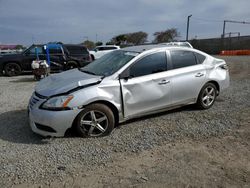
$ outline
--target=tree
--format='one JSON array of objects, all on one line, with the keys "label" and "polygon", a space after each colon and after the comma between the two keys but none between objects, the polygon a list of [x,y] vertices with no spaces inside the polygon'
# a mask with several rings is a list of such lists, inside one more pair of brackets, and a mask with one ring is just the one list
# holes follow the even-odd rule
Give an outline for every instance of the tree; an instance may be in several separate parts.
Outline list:
[{"label": "tree", "polygon": [[87,40],[82,43],[82,44],[88,48],[88,49],[92,49],[95,48],[95,43],[92,41]]},{"label": "tree", "polygon": [[109,43],[118,45],[129,44],[136,45],[145,43],[147,40],[148,34],[142,31],[140,31],[138,32],[122,34],[116,36],[112,38],[110,42],[107,43],[111,44]]},{"label": "tree", "polygon": [[158,43],[167,42],[173,41],[175,39],[180,36],[180,35],[176,28],[172,28],[164,31],[156,32],[154,34],[155,37],[154,42]]},{"label": "tree", "polygon": [[126,34],[127,36],[127,40],[126,42],[130,44],[137,45],[145,43],[147,40],[148,34],[142,31],[138,31],[140,32],[137,32]]},{"label": "tree", "polygon": [[116,45],[111,41],[107,42],[106,41],[106,45]]},{"label": "tree", "polygon": [[95,46],[100,46],[104,44],[100,41],[99,41],[95,43]]},{"label": "tree", "polygon": [[127,39],[127,35],[125,34],[122,34],[118,35],[112,38],[110,42],[108,42],[116,45],[120,45],[125,43]]},{"label": "tree", "polygon": [[18,50],[22,50],[26,48],[22,45],[16,45],[15,49]]}]

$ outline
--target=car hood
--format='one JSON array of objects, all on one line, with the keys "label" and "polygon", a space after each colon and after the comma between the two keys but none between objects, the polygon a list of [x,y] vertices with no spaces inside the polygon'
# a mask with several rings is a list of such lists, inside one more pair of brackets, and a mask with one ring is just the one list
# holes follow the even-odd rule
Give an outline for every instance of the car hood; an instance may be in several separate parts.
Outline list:
[{"label": "car hood", "polygon": [[36,85],[35,90],[40,95],[48,97],[64,93],[66,93],[77,88],[87,87],[86,86],[100,83],[102,79],[102,76],[97,76],[84,73],[77,69],[71,69],[73,70],[65,71],[65,72],[52,75],[43,79]]}]

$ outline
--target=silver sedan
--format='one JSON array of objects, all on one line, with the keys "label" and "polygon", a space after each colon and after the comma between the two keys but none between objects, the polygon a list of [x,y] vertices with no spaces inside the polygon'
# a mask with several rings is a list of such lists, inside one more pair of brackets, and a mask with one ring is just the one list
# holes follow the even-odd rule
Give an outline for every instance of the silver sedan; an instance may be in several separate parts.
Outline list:
[{"label": "silver sedan", "polygon": [[37,85],[29,103],[29,115],[30,125],[33,131],[44,136],[54,136],[59,137],[64,136],[65,132],[70,128],[75,128],[81,137],[95,137],[108,135],[118,123],[123,122],[129,119],[159,112],[190,104],[195,104],[200,109],[207,109],[212,106],[220,92],[229,86],[229,77],[228,68],[224,60],[217,59],[203,52],[190,48],[163,45],[150,45],[131,47],[116,50],[100,58],[83,68],[70,70],[62,73],[52,75],[40,81]]}]

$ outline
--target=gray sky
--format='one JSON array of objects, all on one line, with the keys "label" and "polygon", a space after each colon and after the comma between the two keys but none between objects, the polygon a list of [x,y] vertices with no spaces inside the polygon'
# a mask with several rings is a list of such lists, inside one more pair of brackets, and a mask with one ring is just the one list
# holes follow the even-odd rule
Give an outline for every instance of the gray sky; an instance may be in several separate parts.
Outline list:
[{"label": "gray sky", "polygon": [[[124,33],[140,31],[146,31],[149,35],[149,41],[153,39],[153,32],[165,30],[173,27],[177,28],[181,35],[181,39],[185,39],[187,16],[191,14],[193,15],[190,20],[190,31],[189,38],[208,38],[220,36],[222,32],[223,20],[229,20],[250,21],[250,0],[159,0],[39,0],[0,0],[0,43],[5,44],[21,44],[28,45],[32,43],[44,43],[50,41],[61,41],[67,43],[78,43],[88,39],[93,41],[98,40],[105,42],[110,40],[113,36]],[[228,23],[226,26],[226,32],[239,32],[243,35],[250,35],[250,25],[236,24]]]}]

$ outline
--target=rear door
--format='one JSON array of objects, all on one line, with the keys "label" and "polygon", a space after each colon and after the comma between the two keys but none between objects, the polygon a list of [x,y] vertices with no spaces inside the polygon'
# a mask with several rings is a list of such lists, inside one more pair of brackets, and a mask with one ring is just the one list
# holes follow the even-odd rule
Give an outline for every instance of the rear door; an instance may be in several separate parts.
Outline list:
[{"label": "rear door", "polygon": [[23,54],[22,65],[23,69],[26,70],[32,70],[31,66],[32,62],[32,61],[37,59],[36,52],[36,50],[38,54],[40,59],[43,59],[44,57],[44,52],[42,46],[34,46],[32,47]]},{"label": "rear door", "polygon": [[166,52],[162,51],[144,57],[133,64],[127,71],[129,71],[130,79],[121,79],[121,85],[123,98],[124,108],[124,114],[125,118],[140,115],[156,110],[163,108],[171,103],[171,99],[170,94],[171,90],[169,78],[167,74],[167,69]]},{"label": "rear door", "polygon": [[175,49],[177,50],[171,50],[170,53],[171,54],[172,70],[168,72],[170,72],[172,76],[171,82],[173,87],[172,92],[173,92],[172,99],[173,104],[180,104],[190,102],[194,102],[198,96],[200,91],[206,80],[206,71],[204,66],[198,59],[195,52],[187,50],[179,50]]}]

